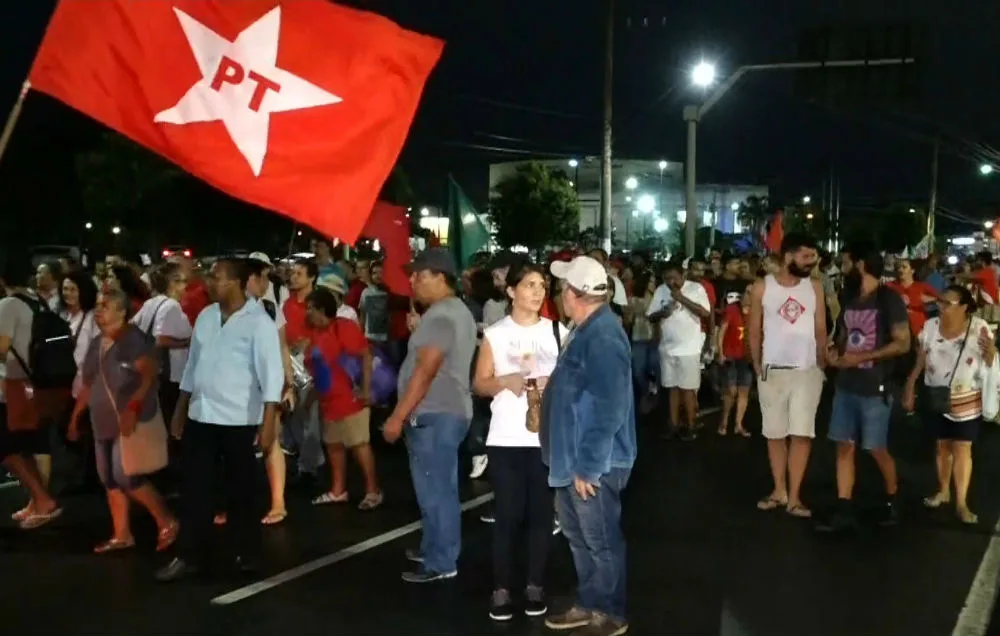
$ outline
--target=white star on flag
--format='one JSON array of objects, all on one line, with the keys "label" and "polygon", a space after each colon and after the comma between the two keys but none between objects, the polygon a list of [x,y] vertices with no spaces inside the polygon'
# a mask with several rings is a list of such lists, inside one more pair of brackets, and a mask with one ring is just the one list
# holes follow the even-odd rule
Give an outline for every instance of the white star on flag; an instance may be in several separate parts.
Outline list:
[{"label": "white star on flag", "polygon": [[276,7],[244,29],[232,43],[177,8],[174,9],[202,76],[173,107],[158,113],[154,118],[154,122],[180,125],[199,122],[221,121],[238,150],[248,162],[254,175],[260,176],[267,151],[271,113],[298,110],[339,103],[342,98],[276,66],[280,29],[280,7]]}]

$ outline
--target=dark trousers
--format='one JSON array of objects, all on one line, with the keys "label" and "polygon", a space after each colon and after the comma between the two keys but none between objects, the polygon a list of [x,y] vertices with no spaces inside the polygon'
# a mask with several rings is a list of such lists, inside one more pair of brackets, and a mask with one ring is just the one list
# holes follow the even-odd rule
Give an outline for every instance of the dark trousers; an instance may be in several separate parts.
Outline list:
[{"label": "dark trousers", "polygon": [[554,521],[553,491],[547,486],[548,470],[542,461],[540,447],[487,447],[491,479],[495,498],[495,524],[493,530],[493,554],[494,588],[511,590],[513,553],[525,535],[521,529],[525,527],[528,547],[527,585],[543,587],[545,570]]},{"label": "dark trousers", "polygon": [[183,502],[178,546],[180,558],[201,563],[210,544],[215,511],[215,484],[220,459],[223,466],[223,482],[226,499],[228,543],[233,547],[234,555],[251,561],[260,555],[262,500],[257,477],[258,469],[254,444],[257,431],[256,426],[223,426],[203,423],[189,419],[183,433],[182,473],[181,494]]}]

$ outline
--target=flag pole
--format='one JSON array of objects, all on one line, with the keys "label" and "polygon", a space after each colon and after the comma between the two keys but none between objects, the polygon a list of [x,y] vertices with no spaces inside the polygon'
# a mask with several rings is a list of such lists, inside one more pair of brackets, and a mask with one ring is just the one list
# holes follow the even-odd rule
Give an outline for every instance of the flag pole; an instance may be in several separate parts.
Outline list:
[{"label": "flag pole", "polygon": [[19,118],[26,97],[31,87],[30,81],[25,80],[18,97],[10,111],[4,126],[2,133],[0,133],[0,160],[2,160],[16,124]]}]

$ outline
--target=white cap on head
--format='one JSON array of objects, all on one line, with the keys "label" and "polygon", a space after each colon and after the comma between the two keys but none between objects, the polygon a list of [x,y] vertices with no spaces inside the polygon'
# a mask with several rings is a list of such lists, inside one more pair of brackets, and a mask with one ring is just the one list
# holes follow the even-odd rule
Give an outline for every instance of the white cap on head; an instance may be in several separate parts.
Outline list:
[{"label": "white cap on head", "polygon": [[334,292],[334,293],[342,295],[346,293],[347,289],[346,283],[341,277],[334,274],[328,274],[319,278],[318,285],[326,288]]},{"label": "white cap on head", "polygon": [[600,262],[588,256],[577,256],[571,262],[556,261],[551,264],[550,271],[557,278],[563,280],[574,289],[585,294],[599,296],[608,293],[608,276],[604,267]]},{"label": "white cap on head", "polygon": [[248,256],[248,260],[252,260],[260,262],[268,266],[269,267],[273,266],[272,262],[266,253],[257,251],[259,252],[253,252]]}]

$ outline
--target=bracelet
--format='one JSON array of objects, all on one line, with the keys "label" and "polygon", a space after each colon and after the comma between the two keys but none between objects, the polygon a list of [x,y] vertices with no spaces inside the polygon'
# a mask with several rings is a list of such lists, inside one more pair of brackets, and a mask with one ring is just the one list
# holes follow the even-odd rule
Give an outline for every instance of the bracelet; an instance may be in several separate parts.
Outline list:
[{"label": "bracelet", "polygon": [[126,410],[130,411],[139,416],[143,408],[143,404],[142,400],[134,399],[129,402],[126,407]]}]

